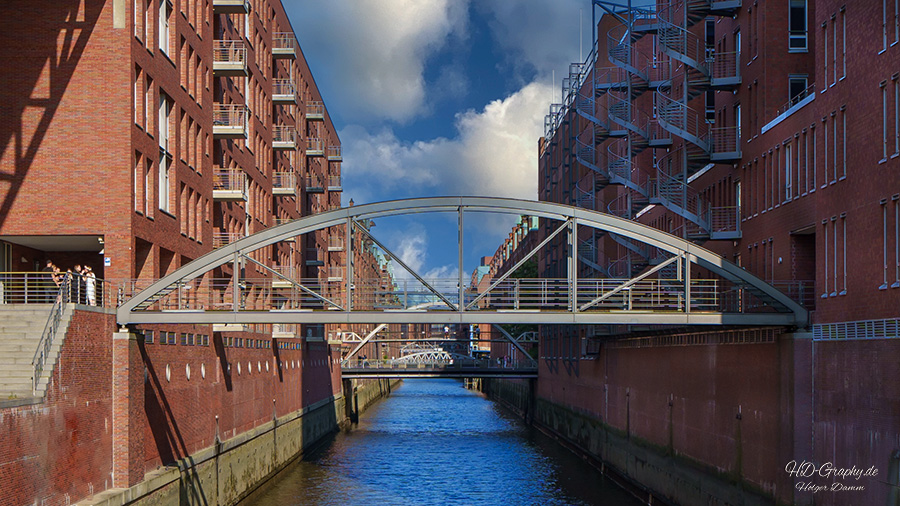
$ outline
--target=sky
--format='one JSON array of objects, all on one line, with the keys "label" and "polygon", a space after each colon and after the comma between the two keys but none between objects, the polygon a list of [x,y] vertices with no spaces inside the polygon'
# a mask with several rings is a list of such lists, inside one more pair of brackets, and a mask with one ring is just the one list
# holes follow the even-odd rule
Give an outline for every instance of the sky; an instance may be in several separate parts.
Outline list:
[{"label": "sky", "polygon": [[[591,49],[591,1],[585,0],[287,0],[285,6],[302,50],[343,145],[343,206],[352,198],[356,204],[426,196],[494,196],[537,200],[537,145],[550,102],[560,102],[562,78],[570,65]],[[454,277],[458,274],[456,215],[379,219],[372,233],[406,263],[427,277]],[[479,257],[492,255],[514,224],[515,218],[483,215],[466,219],[464,246],[466,278],[478,264]]]}]

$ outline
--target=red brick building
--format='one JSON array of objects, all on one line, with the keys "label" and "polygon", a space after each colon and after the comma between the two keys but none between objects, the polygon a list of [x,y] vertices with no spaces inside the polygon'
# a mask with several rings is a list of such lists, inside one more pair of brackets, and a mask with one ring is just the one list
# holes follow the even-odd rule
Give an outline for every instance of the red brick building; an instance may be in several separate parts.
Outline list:
[{"label": "red brick building", "polygon": [[[217,247],[284,221],[341,206],[341,148],[337,134],[280,1],[262,0],[17,0],[0,5],[0,14],[10,22],[2,34],[0,109],[0,272],[37,271],[50,259],[64,270],[78,264],[91,266],[111,297],[136,290]],[[63,504],[158,477],[180,459],[197,459],[249,434],[270,434],[315,412],[291,444],[274,452],[286,458],[334,429],[340,419],[332,405],[343,403],[338,347],[326,341],[327,330],[319,326],[152,326],[115,337],[114,298],[101,300],[101,308],[77,306],[45,396],[33,399],[4,398],[1,458],[4,484],[0,504],[46,503]],[[268,246],[241,264],[246,300],[285,288],[274,283],[285,278],[340,286],[345,260],[343,234],[322,232]],[[210,503],[232,503],[281,464],[275,459],[255,469],[253,481],[205,496]],[[212,296],[228,287],[231,265],[205,275],[193,288]],[[186,490],[177,470],[164,487],[176,496]]]},{"label": "red brick building", "polygon": [[[751,328],[739,331],[746,345],[732,346],[726,332],[663,331],[634,326],[545,329],[542,335],[542,366],[538,396],[594,417],[709,468],[734,476],[780,502],[806,500],[778,470],[792,457],[896,469],[900,440],[900,392],[887,381],[900,355],[900,100],[900,11],[893,1],[659,1],[655,7],[634,10],[592,1],[598,14],[594,51],[563,80],[562,103],[552,105],[539,146],[539,199],[565,203],[633,219],[701,244],[780,288],[810,310],[812,343],[784,370],[782,351],[803,342],[777,332],[773,336]],[[579,276],[629,278],[658,262],[654,251],[615,235],[579,231]],[[560,243],[541,257],[541,272],[551,277],[565,277],[566,244]],[[786,397],[806,404],[813,422],[808,428],[784,419]],[[752,405],[760,423],[744,423],[743,454],[735,440],[733,419]],[[724,379],[710,357],[729,363],[729,375],[753,378],[755,388],[745,389]],[[850,500],[855,504],[883,502],[890,487],[875,485]],[[782,380],[789,377],[809,380],[809,396],[792,386],[788,397]],[[817,494],[815,504],[845,504],[849,495]],[[652,414],[666,409],[684,409],[685,420]],[[697,387],[714,383],[719,390]]]},{"label": "red brick building", "polygon": [[[143,0],[134,2],[14,2],[3,5],[6,16],[21,20],[3,35],[8,48],[0,59],[5,67],[3,97],[0,199],[0,271],[35,271],[49,258],[64,270],[76,264],[91,265],[97,277],[115,281],[117,286],[143,286],[219,246],[287,220],[341,206],[341,149],[339,139],[280,1]],[[292,279],[313,279],[323,283],[343,279],[343,236],[329,237],[322,231],[255,251],[252,259]],[[249,260],[242,265],[243,277],[264,283],[277,276]],[[200,284],[211,290],[225,290],[230,267],[206,275]],[[324,337],[324,328],[315,328],[311,334]],[[252,283],[247,297],[255,296]]]}]

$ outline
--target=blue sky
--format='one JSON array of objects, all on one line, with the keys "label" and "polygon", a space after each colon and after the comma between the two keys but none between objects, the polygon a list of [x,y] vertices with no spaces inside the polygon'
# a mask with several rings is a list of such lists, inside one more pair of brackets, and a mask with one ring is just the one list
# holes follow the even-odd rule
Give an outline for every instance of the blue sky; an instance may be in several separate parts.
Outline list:
[{"label": "blue sky", "polygon": [[[537,199],[537,143],[550,102],[560,100],[560,82],[570,63],[578,60],[581,47],[586,55],[590,48],[591,20],[589,0],[290,0],[284,3],[303,51],[343,144],[344,206],[351,198],[358,204],[393,199],[445,195],[482,195]],[[423,275],[456,276],[456,216],[437,216],[380,220],[374,231],[379,239]],[[514,223],[514,217],[475,216],[467,220],[464,271],[470,274],[481,256],[491,255]]]}]

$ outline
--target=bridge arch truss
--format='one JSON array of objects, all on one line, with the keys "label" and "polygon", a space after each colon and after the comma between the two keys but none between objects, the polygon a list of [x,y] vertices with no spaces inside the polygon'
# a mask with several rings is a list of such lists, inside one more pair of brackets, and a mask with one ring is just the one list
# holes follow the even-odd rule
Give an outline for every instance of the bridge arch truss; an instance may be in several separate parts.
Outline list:
[{"label": "bridge arch truss", "polygon": [[[118,324],[196,323],[201,324],[435,323],[482,324],[521,323],[564,324],[761,325],[807,327],[809,315],[803,307],[771,285],[711,251],[686,240],[639,223],[603,213],[554,203],[487,197],[437,197],[380,202],[333,210],[305,217],[270,228],[215,249],[162,278],[124,295],[117,311]],[[383,250],[392,260],[410,271],[421,289],[414,298],[405,296],[395,284],[390,307],[375,307],[357,302],[363,281],[354,277],[352,262],[333,281],[309,283],[274,270],[255,260],[251,252],[279,242],[332,227],[343,232],[348,257],[353,255],[354,235],[364,236]],[[463,230],[467,212],[503,213],[543,218],[547,226],[539,242],[507,274],[494,280],[488,290],[476,292],[467,286],[462,266]],[[423,278],[369,233],[365,223],[381,217],[437,212],[458,212],[459,278],[442,284]],[[643,272],[628,278],[578,278],[578,231],[584,227],[625,237],[658,251],[658,261]],[[566,250],[566,277],[555,279],[518,279],[508,276],[552,241]],[[242,267],[251,264],[269,275],[263,286],[242,277]],[[230,266],[232,274],[225,284],[213,286],[210,272]],[[247,303],[247,295],[253,291],[253,303]],[[294,298],[283,295],[284,291],[300,295]]]}]

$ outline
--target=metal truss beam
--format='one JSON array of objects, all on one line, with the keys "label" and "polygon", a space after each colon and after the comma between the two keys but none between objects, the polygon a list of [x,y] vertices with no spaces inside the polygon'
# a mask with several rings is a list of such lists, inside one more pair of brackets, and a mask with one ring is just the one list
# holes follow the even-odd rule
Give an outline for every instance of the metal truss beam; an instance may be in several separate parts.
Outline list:
[{"label": "metal truss beam", "polygon": [[[117,320],[120,325],[141,323],[288,323],[334,323],[489,323],[654,324],[683,324],[786,325],[804,328],[808,325],[808,313],[803,307],[769,284],[716,254],[681,238],[639,223],[599,212],[553,203],[489,197],[436,197],[382,202],[338,209],[304,217],[248,236],[204,255],[157,281],[121,305],[117,311]],[[673,255],[690,258],[698,265],[729,281],[763,295],[773,309],[781,312],[740,314],[687,312],[674,314],[664,312],[582,313],[577,311],[533,313],[521,311],[460,311],[451,303],[452,311],[441,310],[424,312],[386,311],[338,311],[300,312],[239,311],[236,306],[232,312],[192,311],[186,312],[147,311],[142,308],[180,283],[191,280],[229,262],[237,262],[240,255],[302,234],[350,223],[355,220],[433,212],[460,212],[462,208],[467,212],[486,212],[516,214],[562,221],[577,220],[579,227],[588,227],[624,236]]]}]

